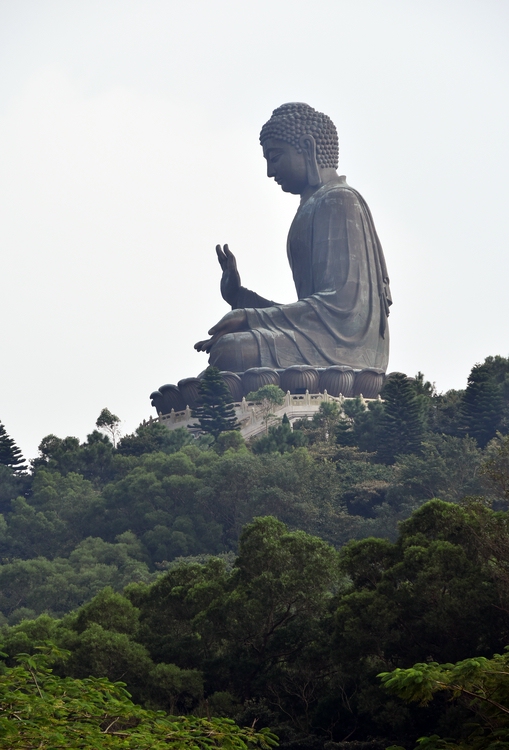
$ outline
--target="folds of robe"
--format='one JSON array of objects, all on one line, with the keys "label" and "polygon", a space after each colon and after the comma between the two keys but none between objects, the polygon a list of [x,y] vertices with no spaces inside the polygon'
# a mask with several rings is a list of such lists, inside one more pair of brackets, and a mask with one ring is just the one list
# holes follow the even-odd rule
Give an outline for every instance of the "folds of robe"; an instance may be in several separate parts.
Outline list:
[{"label": "folds of robe", "polygon": [[[265,366],[278,369],[300,364],[317,366],[346,365],[358,369],[369,367],[379,368],[385,371],[388,363],[389,341],[387,318],[391,302],[388,277],[383,253],[368,206],[360,194],[346,184],[345,177],[321,187],[299,208],[289,231],[287,250],[299,301],[288,304],[277,304],[243,288],[239,294],[236,307],[247,309],[247,331],[228,335],[229,347],[242,347],[247,335],[256,342],[260,359],[251,366]],[[241,370],[242,352],[232,352],[231,362],[225,362],[225,349],[221,346],[221,369]],[[210,363],[214,365],[214,346],[211,351]]]}]

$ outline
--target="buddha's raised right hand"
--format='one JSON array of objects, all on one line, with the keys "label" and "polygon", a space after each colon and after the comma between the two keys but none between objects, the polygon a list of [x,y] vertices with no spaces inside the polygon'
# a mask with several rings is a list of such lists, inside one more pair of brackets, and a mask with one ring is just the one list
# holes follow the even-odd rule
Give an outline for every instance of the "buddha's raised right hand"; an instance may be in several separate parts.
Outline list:
[{"label": "buddha's raised right hand", "polygon": [[226,243],[222,249],[220,245],[216,246],[217,257],[223,272],[220,287],[223,299],[230,304],[233,308],[237,308],[237,300],[241,286],[241,282],[237,267],[235,256],[229,249]]}]

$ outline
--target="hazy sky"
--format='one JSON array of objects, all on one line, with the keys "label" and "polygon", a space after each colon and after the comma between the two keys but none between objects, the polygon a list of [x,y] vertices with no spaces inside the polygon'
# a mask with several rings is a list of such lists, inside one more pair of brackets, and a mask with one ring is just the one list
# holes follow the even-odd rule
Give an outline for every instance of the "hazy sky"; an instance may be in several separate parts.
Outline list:
[{"label": "hazy sky", "polygon": [[509,148],[509,1],[501,0],[97,0],[0,0],[0,222],[2,323],[0,327],[0,419],[28,457],[35,457],[40,439],[50,433],[86,438],[104,405],[119,416],[127,433],[153,412],[148,396],[158,386],[200,373],[208,359],[192,347],[229,308],[221,299],[214,244],[228,242],[237,256],[243,283],[266,297],[289,303],[296,298],[285,251],[286,235],[299,201],[267,179],[258,139],[260,127],[283,101],[304,101],[332,116],[340,135],[340,170],[370,205],[386,256],[394,300],[390,320],[392,349],[389,368],[413,375],[420,370],[442,390],[464,387],[472,365],[493,354],[509,355]]}]

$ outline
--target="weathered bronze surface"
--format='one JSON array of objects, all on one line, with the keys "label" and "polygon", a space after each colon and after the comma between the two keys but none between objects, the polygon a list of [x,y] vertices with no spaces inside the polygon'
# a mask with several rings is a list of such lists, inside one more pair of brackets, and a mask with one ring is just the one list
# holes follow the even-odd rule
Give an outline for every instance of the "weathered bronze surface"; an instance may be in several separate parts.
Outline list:
[{"label": "weathered bronze surface", "polygon": [[298,297],[298,302],[282,304],[266,299],[242,286],[234,255],[227,246],[215,248],[222,269],[221,294],[233,309],[209,330],[210,339],[195,344],[196,350],[210,352],[209,363],[223,370],[242,372],[255,367],[286,368],[301,364],[322,367],[341,365],[356,369],[375,368],[385,371],[388,363],[389,337],[387,322],[391,300],[388,275],[382,249],[369,208],[360,194],[346,183],[346,177],[338,175],[338,142],[336,129],[330,118],[305,104],[292,103],[279,106],[262,129],[260,137],[269,177],[273,177],[283,191],[302,196],[300,205],[289,231],[287,251]]}]

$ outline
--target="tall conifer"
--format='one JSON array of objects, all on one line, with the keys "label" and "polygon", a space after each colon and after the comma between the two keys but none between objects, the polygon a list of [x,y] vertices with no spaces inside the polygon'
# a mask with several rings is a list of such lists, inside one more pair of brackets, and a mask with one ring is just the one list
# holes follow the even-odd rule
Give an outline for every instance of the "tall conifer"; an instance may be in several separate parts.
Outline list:
[{"label": "tall conifer", "polygon": [[424,417],[422,403],[411,380],[405,375],[401,373],[395,373],[387,382],[382,392],[382,396],[384,400],[384,412],[381,418],[381,428],[380,445],[378,452],[381,459],[387,463],[393,463],[397,455],[401,454],[418,453],[424,436]]},{"label": "tall conifer", "polygon": [[234,430],[239,428],[232,402],[232,397],[226,384],[221,376],[218,367],[208,367],[200,383],[200,400],[197,408],[193,410],[193,416],[198,419],[199,425],[203,431],[211,434],[216,438],[221,432]]},{"label": "tall conifer", "polygon": [[500,426],[503,406],[503,395],[501,386],[496,382],[495,375],[486,364],[474,366],[469,376],[465,393],[463,399],[461,413],[461,421],[463,430],[477,441],[480,447],[484,448],[495,435]]},{"label": "tall conifer", "polygon": [[0,464],[7,466],[17,473],[26,470],[26,463],[20,448],[16,444],[14,440],[8,435],[3,424],[0,421]]}]

